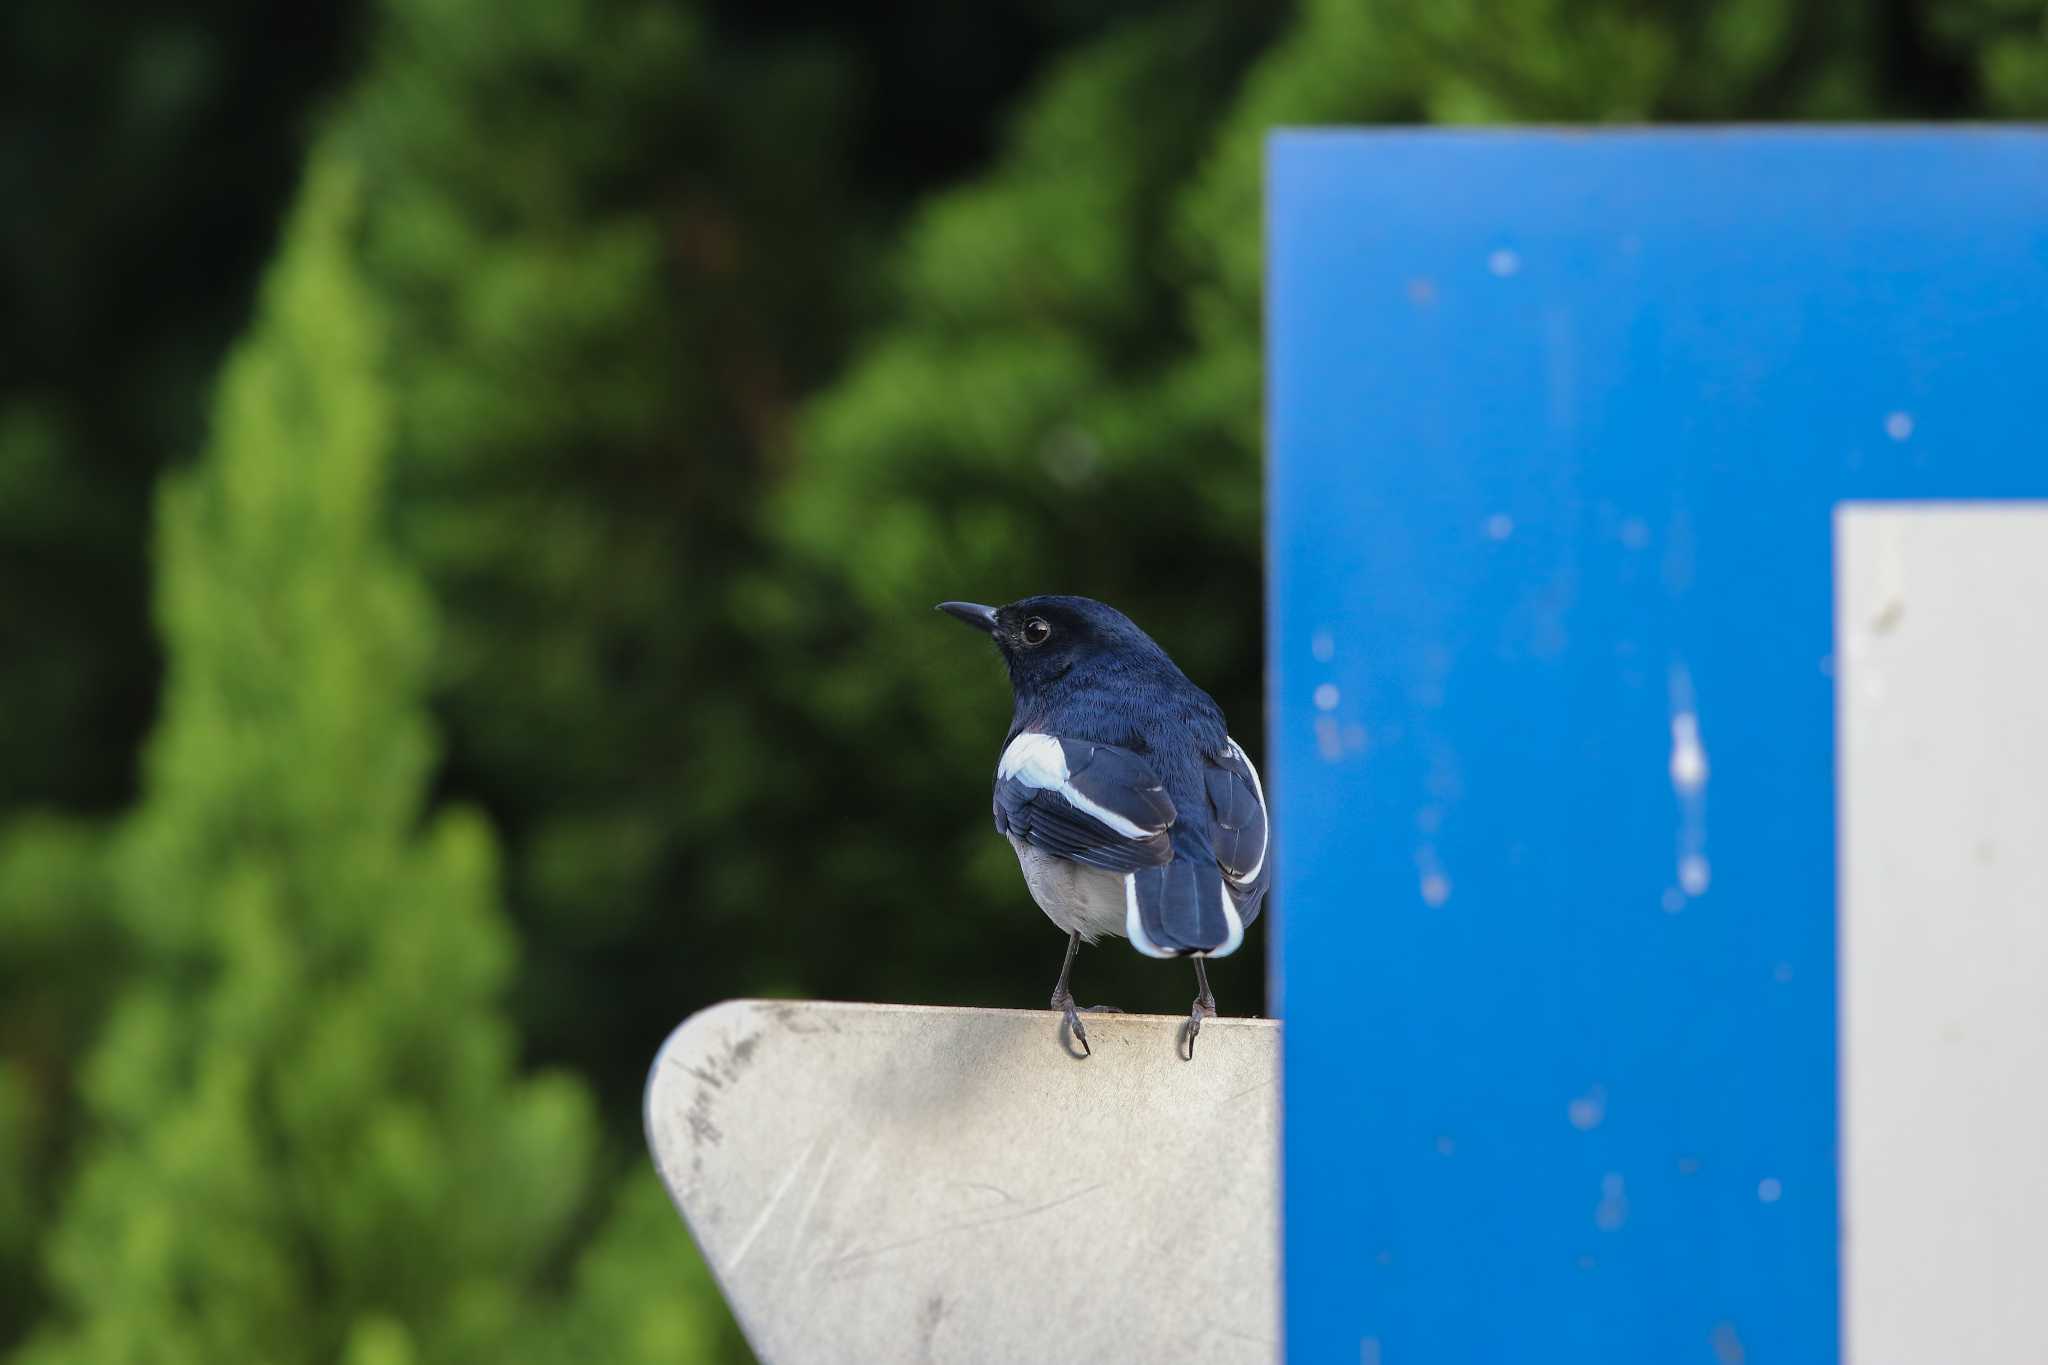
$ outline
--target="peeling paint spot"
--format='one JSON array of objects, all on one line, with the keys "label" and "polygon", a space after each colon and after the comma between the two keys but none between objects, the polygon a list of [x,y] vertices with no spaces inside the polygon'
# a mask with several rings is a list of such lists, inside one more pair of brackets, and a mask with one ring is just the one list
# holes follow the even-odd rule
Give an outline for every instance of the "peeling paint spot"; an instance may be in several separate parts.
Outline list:
[{"label": "peeling paint spot", "polygon": [[1338,687],[1333,683],[1326,682],[1317,686],[1313,695],[1314,706],[1319,710],[1326,712],[1335,710],[1339,704],[1341,697]]},{"label": "peeling paint spot", "polygon": [[1515,525],[1512,517],[1505,513],[1496,513],[1487,518],[1485,525],[1485,533],[1489,539],[1497,542],[1504,541],[1512,535]]},{"label": "peeling paint spot", "polygon": [[1651,531],[1648,525],[1642,518],[1630,517],[1623,521],[1620,530],[1620,538],[1626,548],[1637,551],[1647,548],[1651,540]]},{"label": "peeling paint spot", "polygon": [[1343,749],[1348,752],[1361,752],[1367,747],[1368,735],[1364,725],[1354,722],[1344,724],[1342,728],[1341,740]]},{"label": "peeling paint spot", "polygon": [[1448,1135],[1440,1135],[1435,1139],[1434,1148],[1438,1155],[1445,1157],[1453,1155],[1455,1148],[1455,1143],[1452,1137]]},{"label": "peeling paint spot", "polygon": [[1315,719],[1314,728],[1319,756],[1327,762],[1337,762],[1343,757],[1342,731],[1339,722],[1330,714],[1320,714]]},{"label": "peeling paint spot", "polygon": [[1718,1365],[1742,1365],[1746,1358],[1746,1352],[1733,1323],[1723,1321],[1715,1327],[1711,1338],[1711,1342]]},{"label": "peeling paint spot", "polygon": [[1685,1156],[1679,1158],[1676,1164],[1678,1173],[1684,1176],[1696,1175],[1701,1170],[1701,1162],[1697,1157]]},{"label": "peeling paint spot", "polygon": [[1761,1203],[1774,1204],[1782,1197],[1783,1189],[1782,1184],[1777,1178],[1767,1177],[1759,1182],[1757,1189],[1757,1195]]},{"label": "peeling paint spot", "polygon": [[1440,749],[1431,754],[1429,769],[1425,780],[1427,794],[1436,801],[1447,802],[1457,799],[1462,793],[1462,782],[1457,766],[1448,751]]},{"label": "peeling paint spot", "polygon": [[1682,795],[1702,790],[1706,785],[1709,773],[1706,754],[1700,741],[1697,716],[1689,711],[1681,711],[1672,716],[1672,749],[1669,766],[1674,789]]},{"label": "peeling paint spot", "polygon": [[1624,1225],[1628,1216],[1624,1177],[1618,1172],[1609,1172],[1602,1178],[1602,1197],[1595,1210],[1594,1219],[1596,1226],[1603,1231],[1617,1231]]},{"label": "peeling paint spot", "polygon": [[1661,897],[1661,907],[1667,914],[1677,914],[1683,910],[1685,903],[1685,895],[1677,886],[1666,887]]},{"label": "peeling paint spot", "polygon": [[1310,644],[1312,656],[1319,662],[1327,663],[1334,659],[1336,642],[1333,633],[1326,629],[1319,629],[1313,633]]},{"label": "peeling paint spot", "polygon": [[1418,277],[1408,281],[1407,296],[1416,307],[1429,307],[1435,303],[1437,296],[1435,282],[1427,277]]},{"label": "peeling paint spot", "polygon": [[1439,863],[1433,844],[1424,843],[1418,847],[1415,856],[1419,880],[1419,892],[1424,903],[1432,908],[1439,908],[1447,902],[1451,893],[1451,882]]},{"label": "peeling paint spot", "polygon": [[1667,765],[1669,777],[1680,811],[1677,838],[1677,888],[1688,897],[1702,896],[1710,885],[1711,871],[1706,852],[1707,833],[1706,800],[1711,771],[1689,672],[1682,663],[1673,662],[1669,676],[1671,746]]},{"label": "peeling paint spot", "polygon": [[1508,278],[1518,273],[1521,267],[1521,259],[1515,251],[1505,248],[1499,248],[1490,253],[1487,262],[1488,269],[1495,277]]},{"label": "peeling paint spot", "polygon": [[1600,1125],[1604,1118],[1606,1103],[1606,1094],[1604,1086],[1596,1083],[1584,1094],[1570,1100],[1567,1107],[1567,1117],[1572,1126],[1580,1131],[1590,1131]]},{"label": "peeling paint spot", "polygon": [[1790,982],[1793,978],[1793,968],[1791,963],[1782,961],[1776,964],[1773,973],[1773,978],[1775,982],[1782,985]]},{"label": "peeling paint spot", "polygon": [[1914,430],[1914,420],[1909,413],[1902,411],[1894,411],[1885,418],[1884,427],[1886,434],[1891,440],[1902,443],[1910,439]]}]

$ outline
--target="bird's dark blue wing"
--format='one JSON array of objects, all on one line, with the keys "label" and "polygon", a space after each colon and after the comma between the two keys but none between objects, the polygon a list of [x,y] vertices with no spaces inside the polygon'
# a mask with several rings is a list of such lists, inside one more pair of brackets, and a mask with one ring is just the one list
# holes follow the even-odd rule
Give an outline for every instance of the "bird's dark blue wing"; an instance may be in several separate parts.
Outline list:
[{"label": "bird's dark blue wing", "polygon": [[1231,739],[1222,753],[1209,758],[1204,772],[1210,811],[1210,843],[1242,920],[1247,926],[1256,918],[1271,877],[1269,853],[1270,833],[1267,809],[1259,776],[1240,745]]},{"label": "bird's dark blue wing", "polygon": [[1001,758],[994,787],[994,819],[998,830],[1077,863],[1118,873],[1161,865],[1173,858],[1168,831],[1178,816],[1158,777],[1136,753],[1117,747],[1028,732],[1017,735]]},{"label": "bird's dark blue wing", "polygon": [[1227,894],[1225,879],[1214,859],[1194,841],[1187,841],[1166,866],[1138,869],[1127,880],[1127,933],[1136,949],[1150,956],[1165,957],[1199,954],[1226,956],[1242,943],[1243,924]]}]

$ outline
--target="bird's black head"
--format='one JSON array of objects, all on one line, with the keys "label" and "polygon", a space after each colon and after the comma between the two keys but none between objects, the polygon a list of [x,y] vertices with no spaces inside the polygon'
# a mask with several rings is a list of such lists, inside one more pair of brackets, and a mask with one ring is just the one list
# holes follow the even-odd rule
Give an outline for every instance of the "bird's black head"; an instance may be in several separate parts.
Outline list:
[{"label": "bird's black head", "polygon": [[1043,594],[996,608],[958,601],[940,603],[937,608],[991,635],[1009,670],[1013,686],[1020,698],[1038,693],[1077,670],[1104,663],[1127,665],[1171,664],[1157,645],[1130,619],[1104,603],[1083,597]]}]

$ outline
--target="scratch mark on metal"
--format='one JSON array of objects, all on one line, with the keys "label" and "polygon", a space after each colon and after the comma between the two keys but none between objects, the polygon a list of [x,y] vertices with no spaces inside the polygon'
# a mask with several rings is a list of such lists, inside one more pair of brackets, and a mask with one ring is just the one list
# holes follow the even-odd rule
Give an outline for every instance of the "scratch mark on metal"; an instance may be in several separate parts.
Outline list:
[{"label": "scratch mark on metal", "polygon": [[1213,1321],[1204,1321],[1201,1325],[1201,1334],[1219,1337],[1226,1340],[1246,1343],[1270,1348],[1276,1344],[1271,1334],[1261,1334],[1245,1330],[1226,1323]]},{"label": "scratch mark on metal", "polygon": [[1277,1077],[1270,1077],[1265,1080],[1225,1097],[1222,1103],[1229,1104],[1252,1094],[1270,1089],[1277,1083]]},{"label": "scratch mark on metal", "polygon": [[728,1269],[737,1269],[782,1202],[797,1177],[808,1163],[821,1138],[815,1136],[784,1174],[767,1201],[736,1245]]},{"label": "scratch mark on metal", "polygon": [[953,1224],[875,1247],[857,1249],[838,1256],[831,1267],[832,1278],[837,1278],[860,1263],[888,1253],[924,1243],[953,1233],[977,1229],[1036,1215],[1079,1199],[1104,1188],[1104,1183],[1098,1182],[1037,1204]]},{"label": "scratch mark on metal", "polygon": [[775,1294],[780,1297],[794,1274],[805,1242],[805,1234],[820,1195],[838,1151],[838,1140],[836,1136],[828,1145],[800,1209],[792,1223],[788,1252],[777,1275]]}]

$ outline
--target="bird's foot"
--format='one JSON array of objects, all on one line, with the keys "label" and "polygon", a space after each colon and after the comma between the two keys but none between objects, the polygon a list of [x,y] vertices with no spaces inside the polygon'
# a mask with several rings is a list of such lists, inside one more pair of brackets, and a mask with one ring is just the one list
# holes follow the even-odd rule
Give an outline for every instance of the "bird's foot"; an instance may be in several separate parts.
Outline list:
[{"label": "bird's foot", "polygon": [[1213,997],[1197,997],[1193,1004],[1189,1017],[1183,1029],[1185,1044],[1184,1060],[1192,1061],[1196,1042],[1204,1019],[1217,1017],[1217,1009]]},{"label": "bird's foot", "polygon": [[1062,1012],[1062,1042],[1072,1051],[1067,1039],[1079,1044],[1083,1058],[1092,1055],[1084,1027],[1079,1016],[1084,1013],[1123,1013],[1119,1007],[1108,1005],[1080,1006],[1076,1004],[1071,994],[1061,993],[1054,996],[1050,1002],[1051,1008]]}]

